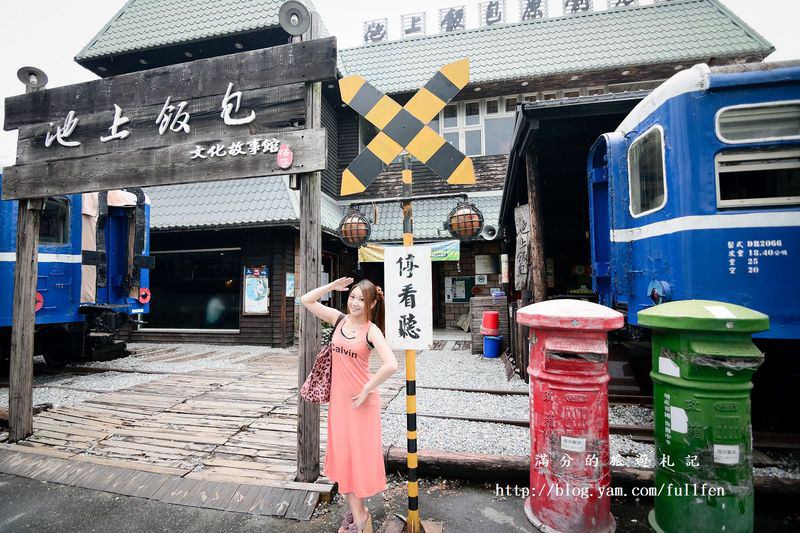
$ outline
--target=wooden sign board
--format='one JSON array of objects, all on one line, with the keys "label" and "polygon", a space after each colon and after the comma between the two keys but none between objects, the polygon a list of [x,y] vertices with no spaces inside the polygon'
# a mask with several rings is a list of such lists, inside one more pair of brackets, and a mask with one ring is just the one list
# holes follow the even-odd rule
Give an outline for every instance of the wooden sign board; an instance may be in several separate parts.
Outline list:
[{"label": "wooden sign board", "polygon": [[386,338],[391,348],[397,350],[425,350],[430,348],[433,342],[433,323],[431,246],[394,246],[385,248],[384,255],[385,309],[385,324]]},{"label": "wooden sign board", "polygon": [[131,186],[148,186],[233,179],[280,174],[314,172],[325,168],[327,154],[324,129],[305,130],[305,83],[336,78],[336,43],[333,37],[200,60],[6,98],[4,130],[19,129],[17,164],[3,171],[3,200],[103,190]]}]

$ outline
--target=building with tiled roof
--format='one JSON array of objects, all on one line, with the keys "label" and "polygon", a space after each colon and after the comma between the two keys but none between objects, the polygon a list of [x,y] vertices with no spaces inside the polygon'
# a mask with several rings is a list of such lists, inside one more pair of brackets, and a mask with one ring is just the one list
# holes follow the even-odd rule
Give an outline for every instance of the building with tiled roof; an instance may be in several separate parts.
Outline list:
[{"label": "building with tiled roof", "polygon": [[[359,74],[403,105],[442,65],[467,56],[471,66],[471,81],[429,125],[474,160],[477,182],[474,186],[448,186],[421,163],[413,162],[414,194],[434,197],[414,203],[416,239],[430,241],[449,239],[442,224],[457,200],[439,195],[465,192],[482,211],[488,224],[498,226],[504,190],[508,209],[527,203],[525,183],[506,183],[508,157],[520,104],[533,109],[541,119],[528,141],[541,143],[540,160],[528,163],[541,176],[548,214],[553,288],[567,291],[585,284],[584,254],[588,259],[585,164],[588,148],[600,132],[613,130],[631,107],[674,72],[700,62],[712,64],[762,60],[775,48],[717,0],[674,0],[649,3],[641,5],[565,15],[440,33],[339,50],[338,65],[341,76]],[[102,77],[286,43],[290,37],[276,23],[281,0],[130,0],[76,56],[76,61]],[[227,247],[239,249],[239,266],[267,262],[281,265],[275,272],[297,272],[297,229],[301,217],[295,195],[282,177],[213,184],[171,186],[152,189],[153,249]],[[377,132],[342,103],[335,79],[323,84],[322,123],[327,130],[329,166],[322,174],[323,268],[332,276],[348,274],[359,268],[355,251],[343,247],[334,236],[338,220],[350,206],[362,210],[372,222],[372,239],[379,244],[401,243],[402,228],[398,202],[385,201],[401,197],[400,163],[390,164],[362,194],[340,197],[341,173]],[[501,233],[498,238],[461,244],[461,261],[433,264],[437,326],[451,326],[470,304],[445,303],[447,278],[475,276],[475,256],[510,254],[513,269],[514,236]],[[384,276],[380,263],[361,263],[359,272],[380,282]],[[292,306],[280,298],[275,309],[288,322]],[[287,342],[286,328],[271,337],[278,344]],[[499,285],[499,273],[492,273],[484,289]],[[275,278],[275,292],[281,292],[289,281]],[[253,331],[251,323],[241,317],[240,332]]]}]

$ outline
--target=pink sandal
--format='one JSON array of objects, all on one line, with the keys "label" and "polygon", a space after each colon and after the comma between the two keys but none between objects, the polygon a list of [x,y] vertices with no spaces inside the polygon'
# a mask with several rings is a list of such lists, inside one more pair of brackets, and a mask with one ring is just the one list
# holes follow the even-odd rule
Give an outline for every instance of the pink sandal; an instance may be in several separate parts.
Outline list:
[{"label": "pink sandal", "polygon": [[354,517],[352,511],[348,509],[347,512],[342,515],[340,529],[344,528],[345,530],[349,531],[350,525],[354,523]]}]

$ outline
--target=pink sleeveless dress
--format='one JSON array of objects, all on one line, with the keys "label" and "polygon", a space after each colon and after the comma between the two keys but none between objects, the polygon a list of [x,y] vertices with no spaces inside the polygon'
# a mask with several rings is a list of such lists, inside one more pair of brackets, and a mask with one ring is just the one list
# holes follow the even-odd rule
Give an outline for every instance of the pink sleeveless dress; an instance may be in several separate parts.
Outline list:
[{"label": "pink sleeveless dress", "polygon": [[342,330],[348,320],[346,316],[332,338],[332,377],[328,415],[327,446],[323,469],[323,474],[332,481],[337,481],[339,494],[353,493],[360,498],[369,497],[385,490],[386,477],[382,446],[380,400],[377,390],[369,394],[367,400],[357,408],[352,407],[353,397],[361,393],[364,385],[373,375],[368,368],[371,350],[366,341],[366,334],[371,324],[369,321],[358,330],[352,340],[344,336]]}]

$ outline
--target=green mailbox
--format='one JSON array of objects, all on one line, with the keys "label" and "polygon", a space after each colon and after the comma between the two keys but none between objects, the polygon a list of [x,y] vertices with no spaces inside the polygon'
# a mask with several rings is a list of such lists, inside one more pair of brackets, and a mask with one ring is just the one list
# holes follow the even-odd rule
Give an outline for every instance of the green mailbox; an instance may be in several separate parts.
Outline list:
[{"label": "green mailbox", "polygon": [[655,507],[649,514],[650,525],[657,531],[669,532],[700,531],[748,532],[753,530],[752,440],[750,394],[752,376],[763,361],[763,355],[752,341],[751,334],[769,329],[769,319],[767,315],[739,306],[715,301],[689,300],[665,303],[638,313],[638,325],[652,329],[652,371],[656,458],[656,490]]}]

